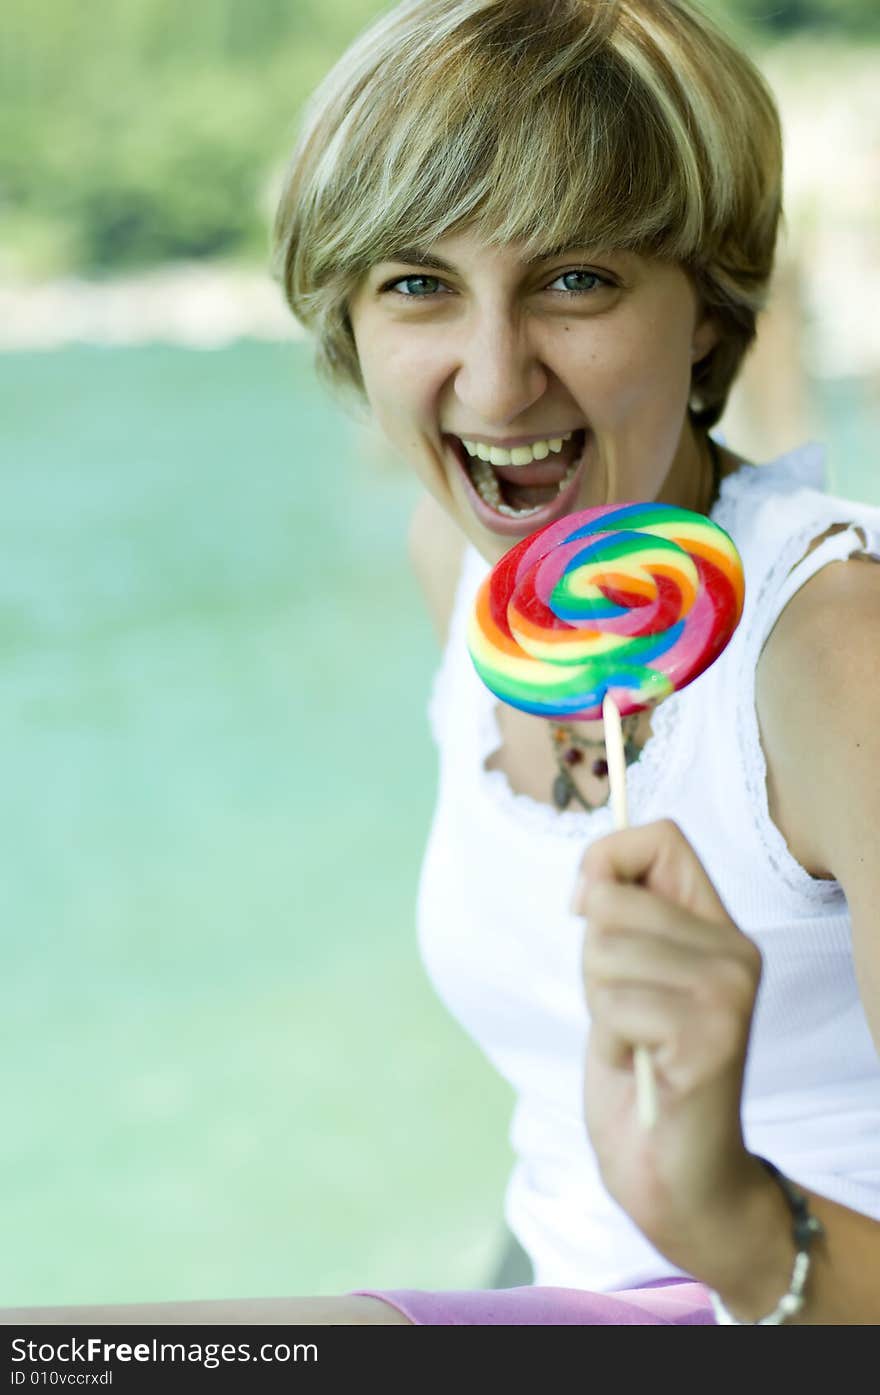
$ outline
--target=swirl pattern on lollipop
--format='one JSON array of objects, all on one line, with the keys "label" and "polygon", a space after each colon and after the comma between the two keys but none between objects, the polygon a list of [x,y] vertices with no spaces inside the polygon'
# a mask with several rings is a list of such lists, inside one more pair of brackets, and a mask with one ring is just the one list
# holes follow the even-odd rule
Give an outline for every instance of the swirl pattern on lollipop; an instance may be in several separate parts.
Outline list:
[{"label": "swirl pattern on lollipop", "polygon": [[496,697],[526,712],[570,720],[598,720],[606,693],[610,693],[622,716],[650,707],[699,676],[725,648],[742,615],[744,585],[741,559],[729,535],[706,516],[666,504],[629,502],[581,511],[564,517],[519,542],[498,562],[478,592],[468,628],[468,648],[479,676]]}]

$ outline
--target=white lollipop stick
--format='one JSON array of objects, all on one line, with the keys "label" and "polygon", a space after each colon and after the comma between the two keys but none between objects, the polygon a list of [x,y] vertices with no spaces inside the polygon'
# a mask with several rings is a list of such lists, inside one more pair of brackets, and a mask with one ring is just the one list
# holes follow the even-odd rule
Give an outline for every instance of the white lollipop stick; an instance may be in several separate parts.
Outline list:
[{"label": "white lollipop stick", "polygon": [[[628,827],[626,780],[626,767],[620,713],[614,700],[606,693],[602,708],[610,790],[610,800],[615,828],[620,829]],[[642,1128],[649,1132],[657,1121],[658,1109],[656,1085],[651,1054],[645,1046],[636,1046],[634,1052],[637,1115]]]}]

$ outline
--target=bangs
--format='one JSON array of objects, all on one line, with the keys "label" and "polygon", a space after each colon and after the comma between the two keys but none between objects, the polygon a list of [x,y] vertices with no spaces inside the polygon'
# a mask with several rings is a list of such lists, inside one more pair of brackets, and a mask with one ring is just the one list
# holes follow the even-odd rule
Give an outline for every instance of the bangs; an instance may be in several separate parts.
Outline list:
[{"label": "bangs", "polygon": [[[402,64],[395,85],[400,95],[395,110],[388,110],[388,78],[383,77],[381,94],[367,82],[336,129],[316,172],[317,216],[331,235],[324,245],[327,271],[354,277],[408,245],[425,246],[467,225],[489,244],[523,243],[527,254],[572,246],[633,249],[685,260],[693,258],[705,237],[699,154],[689,120],[670,95],[635,71],[624,33],[616,33],[614,48],[593,32],[586,44],[582,27],[565,43],[557,22],[516,45],[506,33],[504,50],[493,48],[491,31],[478,43],[464,33],[429,54],[418,53]],[[579,62],[571,64],[571,48],[579,49]]]}]

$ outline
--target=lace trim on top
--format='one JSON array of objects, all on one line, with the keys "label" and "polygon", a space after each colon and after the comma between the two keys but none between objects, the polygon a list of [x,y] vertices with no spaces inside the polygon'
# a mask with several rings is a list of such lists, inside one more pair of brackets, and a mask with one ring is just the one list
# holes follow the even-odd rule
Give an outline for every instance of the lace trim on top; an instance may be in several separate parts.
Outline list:
[{"label": "lace trim on top", "polygon": [[[823,495],[814,513],[786,541],[765,572],[747,623],[736,683],[736,724],[745,785],[753,815],[753,826],[769,864],[787,887],[807,901],[819,903],[842,899],[844,892],[838,880],[814,878],[795,858],[770,814],[767,787],[767,765],[760,737],[756,693],[757,666],[763,646],[784,607],[802,585],[831,561],[842,560],[865,548],[871,553],[875,534],[857,519],[834,519],[849,525],[845,530],[830,537],[805,556],[811,542],[826,531],[834,514],[852,512],[854,502]],[[742,469],[729,479],[738,481],[737,488],[731,489],[716,521],[730,532],[735,509],[745,486],[757,478],[763,486],[758,466],[753,477],[740,479]],[[802,478],[820,462],[824,454],[821,447],[806,447]],[[858,527],[867,534],[867,546],[858,535]]]},{"label": "lace trim on top", "polygon": [[[479,761],[479,778],[482,788],[501,813],[516,820],[531,832],[554,838],[564,837],[585,841],[600,836],[613,828],[612,810],[607,802],[594,810],[557,810],[555,806],[513,789],[504,770],[486,770],[485,760],[502,746],[503,740],[497,717],[497,700],[486,690],[490,699],[481,710],[477,733],[477,753]],[[684,724],[679,719],[682,695],[674,694],[652,712],[652,733],[642,750],[639,760],[627,769],[627,792],[630,809],[634,812],[641,809],[662,780],[667,788],[676,774],[684,771],[684,763],[677,757]]]}]

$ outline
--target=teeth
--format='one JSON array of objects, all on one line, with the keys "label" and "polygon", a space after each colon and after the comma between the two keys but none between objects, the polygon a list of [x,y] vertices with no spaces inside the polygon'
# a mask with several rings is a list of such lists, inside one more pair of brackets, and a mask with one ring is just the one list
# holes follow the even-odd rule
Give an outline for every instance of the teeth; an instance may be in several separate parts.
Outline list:
[{"label": "teeth", "polygon": [[[525,518],[546,507],[546,503],[520,510],[507,505],[502,500],[500,486],[489,464],[480,458],[470,467],[471,477],[480,496],[494,510],[506,516],[517,518]],[[557,486],[557,497],[572,480],[580,464],[580,456],[570,464],[564,476]]]},{"label": "teeth", "polygon": [[528,464],[535,460],[545,459],[550,453],[559,453],[562,449],[564,442],[570,439],[575,432],[571,431],[560,437],[535,442],[530,445],[514,447],[510,450],[500,447],[492,446],[463,439],[463,444],[469,456],[496,466],[519,466]]}]

